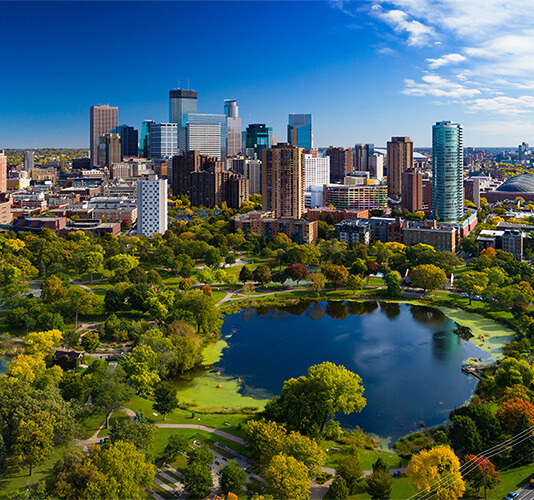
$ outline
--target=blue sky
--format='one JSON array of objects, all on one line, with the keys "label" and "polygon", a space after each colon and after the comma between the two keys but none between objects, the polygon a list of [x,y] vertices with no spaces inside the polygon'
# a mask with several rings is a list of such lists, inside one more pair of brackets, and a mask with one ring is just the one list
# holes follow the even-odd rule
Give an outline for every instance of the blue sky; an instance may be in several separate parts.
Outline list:
[{"label": "blue sky", "polygon": [[168,121],[168,90],[179,85],[199,91],[199,112],[222,112],[224,98],[237,98],[243,123],[266,123],[285,141],[288,113],[312,113],[316,147],[371,142],[381,146],[393,135],[410,135],[418,147],[431,145],[431,125],[437,120],[453,120],[465,125],[465,145],[512,146],[524,140],[534,142],[534,0],[509,1],[493,0],[363,0],[359,1],[181,2],[0,2],[2,25],[0,32],[0,147],[88,147],[90,105],[105,103],[119,106],[119,121],[139,128],[144,119]]}]

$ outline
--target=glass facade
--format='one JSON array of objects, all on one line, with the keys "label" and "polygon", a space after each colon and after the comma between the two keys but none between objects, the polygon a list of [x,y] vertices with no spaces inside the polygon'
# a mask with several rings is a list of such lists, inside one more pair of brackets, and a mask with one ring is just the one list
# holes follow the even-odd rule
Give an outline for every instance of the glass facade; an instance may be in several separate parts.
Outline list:
[{"label": "glass facade", "polygon": [[432,171],[433,175],[432,184],[432,208],[433,216],[443,222],[455,222],[461,219],[463,215],[463,143],[462,138],[463,134],[462,125],[446,121],[435,123],[432,130]]},{"label": "glass facade", "polygon": [[179,152],[177,145],[178,126],[174,123],[163,123],[161,124],[152,124],[150,127],[150,153],[152,159],[167,159],[171,158]]},{"label": "glass facade", "polygon": [[309,150],[313,149],[312,122],[312,114],[290,114],[288,124],[288,143],[295,146]]},{"label": "glass facade", "polygon": [[123,158],[130,157],[137,157],[139,152],[138,135],[138,131],[132,127],[123,124],[114,128],[109,132],[119,134],[121,143],[121,154]]},{"label": "glass facade", "polygon": [[252,124],[248,126],[244,135],[244,143],[245,155],[249,158],[262,160],[262,151],[263,149],[272,147],[272,128],[268,127],[264,124]]},{"label": "glass facade", "polygon": [[140,140],[139,149],[140,156],[144,158],[150,158],[150,128],[155,122],[151,120],[147,120],[142,123]]}]

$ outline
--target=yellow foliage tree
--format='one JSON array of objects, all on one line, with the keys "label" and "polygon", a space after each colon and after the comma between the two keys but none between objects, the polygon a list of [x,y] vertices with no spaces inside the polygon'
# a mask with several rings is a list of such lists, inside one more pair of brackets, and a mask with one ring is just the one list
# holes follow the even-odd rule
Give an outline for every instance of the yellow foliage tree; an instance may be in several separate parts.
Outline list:
[{"label": "yellow foliage tree", "polygon": [[8,366],[8,375],[31,384],[47,369],[43,357],[38,355],[20,354],[14,358],[12,362]]},{"label": "yellow foliage tree", "polygon": [[310,482],[308,476],[308,469],[303,463],[290,456],[280,453],[274,457],[265,473],[265,478],[267,482],[269,491],[275,498],[284,498],[296,500],[310,499]]},{"label": "yellow foliage tree", "polygon": [[449,446],[439,446],[430,450],[424,450],[412,457],[406,470],[406,473],[411,480],[416,490],[425,494],[432,492],[432,495],[441,500],[455,500],[461,497],[466,489],[460,470],[460,463],[458,458]]},{"label": "yellow foliage tree", "polygon": [[45,357],[52,354],[54,347],[59,347],[63,339],[63,334],[60,330],[55,329],[41,332],[30,332],[26,341],[26,352],[29,354]]}]

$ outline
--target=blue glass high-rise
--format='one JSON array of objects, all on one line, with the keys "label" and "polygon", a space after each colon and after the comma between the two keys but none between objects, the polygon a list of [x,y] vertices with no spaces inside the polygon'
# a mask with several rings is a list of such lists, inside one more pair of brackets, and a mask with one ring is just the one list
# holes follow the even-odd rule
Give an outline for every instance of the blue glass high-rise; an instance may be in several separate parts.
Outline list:
[{"label": "blue glass high-rise", "polygon": [[312,114],[289,114],[287,141],[292,145],[303,148],[310,151],[313,147],[312,124]]}]

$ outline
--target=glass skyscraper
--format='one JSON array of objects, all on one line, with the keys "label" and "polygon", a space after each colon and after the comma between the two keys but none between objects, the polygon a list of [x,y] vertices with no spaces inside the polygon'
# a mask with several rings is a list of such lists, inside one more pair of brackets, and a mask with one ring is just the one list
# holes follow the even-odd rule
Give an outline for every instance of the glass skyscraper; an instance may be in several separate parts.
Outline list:
[{"label": "glass skyscraper", "polygon": [[197,113],[197,92],[192,90],[185,90],[177,88],[169,91],[169,122],[177,124],[178,129],[177,142],[177,146],[181,152],[186,151],[186,121],[184,121],[184,115],[193,113]]},{"label": "glass skyscraper", "polygon": [[262,149],[268,148],[272,148],[272,128],[268,127],[264,124],[250,124],[245,131],[244,140],[244,146],[246,157],[254,159],[262,160]]},{"label": "glass skyscraper", "polygon": [[289,114],[288,131],[288,141],[291,145],[303,148],[310,151],[313,147],[312,124],[312,114]]},{"label": "glass skyscraper", "polygon": [[236,100],[232,99],[226,99],[224,108],[227,124],[226,152],[226,156],[231,157],[237,155],[241,152],[241,119],[239,116]]},{"label": "glass skyscraper", "polygon": [[122,158],[133,157],[137,157],[139,145],[138,140],[138,131],[132,127],[123,124],[114,128],[109,132],[119,134],[121,143],[121,152]]},{"label": "glass skyscraper", "polygon": [[432,184],[432,212],[434,217],[444,222],[455,222],[461,219],[464,213],[463,186],[463,143],[462,138],[463,132],[462,125],[448,121],[442,121],[435,124],[432,129],[432,171],[433,175]]},{"label": "glass skyscraper", "polygon": [[141,132],[139,150],[140,156],[144,158],[150,158],[150,129],[151,125],[155,124],[155,122],[151,120],[146,120],[142,122]]}]

